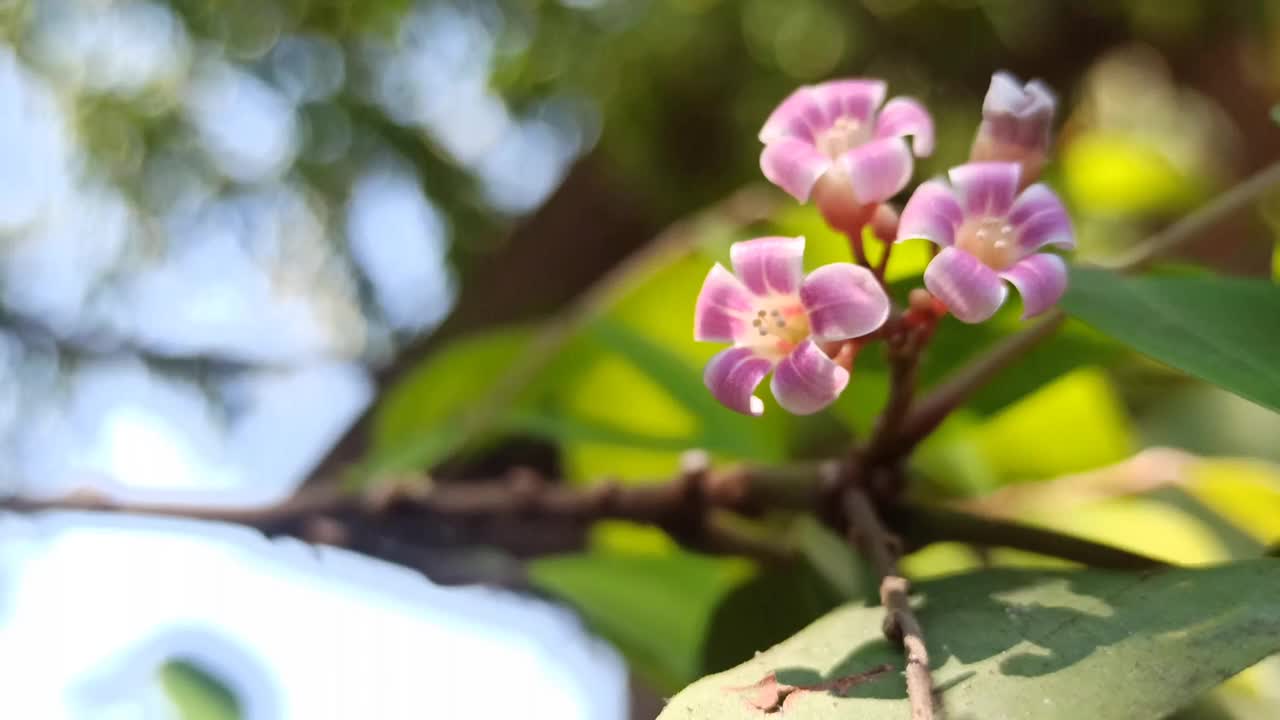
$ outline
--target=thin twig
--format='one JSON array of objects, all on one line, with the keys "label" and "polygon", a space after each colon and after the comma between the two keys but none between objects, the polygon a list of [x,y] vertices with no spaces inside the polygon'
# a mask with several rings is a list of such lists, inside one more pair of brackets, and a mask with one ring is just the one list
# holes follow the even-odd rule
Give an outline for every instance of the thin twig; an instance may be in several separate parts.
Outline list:
[{"label": "thin twig", "polygon": [[932,720],[943,717],[942,707],[935,693],[930,673],[928,652],[921,626],[910,605],[910,583],[898,570],[899,544],[885,528],[865,491],[861,487],[855,486],[847,490],[844,497],[851,541],[862,547],[881,577],[880,593],[881,603],[886,612],[884,630],[887,637],[902,646],[905,657],[905,673],[912,720]]},{"label": "thin twig", "polygon": [[926,396],[918,401],[903,421],[901,431],[887,450],[891,454],[903,456],[941,424],[951,411],[963,404],[979,389],[1041,342],[1051,336],[1065,322],[1066,314],[1055,308],[1030,327],[999,342],[975,361],[957,371]]},{"label": "thin twig", "polygon": [[868,467],[887,460],[910,410],[917,381],[917,373],[922,349],[910,336],[914,330],[903,321],[903,316],[899,315],[889,321],[895,326],[886,333],[886,340],[890,373],[889,382],[889,396],[866,445],[860,452],[862,463]]},{"label": "thin twig", "polygon": [[891,240],[883,240],[884,250],[880,262],[872,269],[876,277],[884,286],[887,269],[895,243]]},{"label": "thin twig", "polygon": [[854,233],[847,233],[846,236],[852,249],[856,263],[864,267],[872,268],[871,264],[868,259],[861,231]]},{"label": "thin twig", "polygon": [[1127,253],[1104,265],[1110,269],[1125,270],[1140,269],[1155,259],[1194,240],[1208,230],[1247,206],[1273,187],[1280,185],[1280,161],[1270,165],[1229,189],[1201,208],[1189,214],[1133,248]]}]

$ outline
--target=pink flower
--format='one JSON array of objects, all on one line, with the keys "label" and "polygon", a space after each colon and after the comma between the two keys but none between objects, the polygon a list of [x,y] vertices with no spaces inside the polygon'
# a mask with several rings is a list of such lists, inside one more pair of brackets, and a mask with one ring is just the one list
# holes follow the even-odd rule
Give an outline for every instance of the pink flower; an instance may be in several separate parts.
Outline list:
[{"label": "pink flower", "polygon": [[972,147],[970,160],[976,162],[1016,162],[1022,165],[1022,183],[1026,186],[1038,178],[1046,160],[1050,145],[1052,123],[1056,108],[1056,97],[1043,82],[1033,80],[1024,86],[1011,73],[997,72],[993,77],[983,105],[983,118]]},{"label": "pink flower", "polygon": [[885,321],[891,308],[887,295],[870,270],[846,262],[826,265],[805,276],[802,266],[805,238],[764,237],[733,244],[731,251],[733,274],[718,263],[710,270],[697,299],[694,324],[694,340],[734,344],[711,358],[704,372],[704,382],[715,397],[727,407],[743,414],[761,415],[764,403],[753,393],[766,374],[775,371],[770,386],[781,407],[801,415],[818,412],[835,400],[848,384],[850,374],[824,353],[819,344],[856,338],[878,329]]},{"label": "pink flower", "polygon": [[912,195],[902,213],[896,240],[924,238],[943,248],[927,267],[924,276],[925,286],[959,319],[970,324],[984,321],[996,313],[1007,297],[1006,280],[1022,294],[1025,318],[1037,315],[1055,304],[1066,290],[1067,266],[1059,256],[1037,251],[1049,245],[1072,250],[1076,244],[1070,220],[1059,198],[1046,186],[1036,183],[1019,194],[1021,166],[1015,163],[972,163],[953,168],[949,173],[950,185],[939,179],[923,183]]},{"label": "pink flower", "polygon": [[[765,145],[760,161],[764,176],[803,203],[813,194],[817,204],[833,225],[847,232],[859,228],[866,219],[855,211],[885,201],[906,187],[913,170],[913,154],[924,157],[933,151],[934,133],[931,117],[922,105],[910,98],[894,98],[881,108],[886,94],[886,84],[879,80],[848,79],[801,87],[785,99],[768,118],[758,137]],[[914,136],[910,151],[904,138],[908,135]]]}]

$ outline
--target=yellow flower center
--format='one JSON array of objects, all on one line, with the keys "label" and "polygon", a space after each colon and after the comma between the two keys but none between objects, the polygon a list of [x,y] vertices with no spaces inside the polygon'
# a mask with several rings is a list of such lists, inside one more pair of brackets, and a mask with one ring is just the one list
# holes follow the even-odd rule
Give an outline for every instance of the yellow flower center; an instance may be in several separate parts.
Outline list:
[{"label": "yellow flower center", "polygon": [[791,352],[795,347],[808,338],[811,332],[808,315],[804,308],[792,298],[778,298],[778,301],[766,301],[756,310],[752,323],[759,340],[753,344],[763,354],[780,358]]},{"label": "yellow flower center", "polygon": [[1005,218],[980,217],[966,220],[958,230],[956,238],[956,247],[969,253],[994,270],[1005,270],[1020,259],[1014,229]]}]

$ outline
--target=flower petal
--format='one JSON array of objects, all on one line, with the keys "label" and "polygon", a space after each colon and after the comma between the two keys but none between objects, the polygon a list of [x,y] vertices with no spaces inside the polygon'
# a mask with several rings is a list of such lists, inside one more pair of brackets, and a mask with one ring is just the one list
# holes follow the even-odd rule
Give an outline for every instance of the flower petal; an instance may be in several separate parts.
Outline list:
[{"label": "flower petal", "polygon": [[812,337],[819,342],[838,341],[866,335],[882,326],[891,310],[889,298],[871,271],[866,268],[848,263],[832,263],[816,269],[805,278],[800,290],[800,298],[808,313]]},{"label": "flower petal", "polygon": [[801,202],[807,201],[814,186],[818,180],[831,166],[831,160],[817,149],[812,143],[795,137],[781,137],[768,143],[761,153],[760,166],[765,177]]},{"label": "flower petal", "polygon": [[989,319],[1003,303],[1007,295],[1007,289],[997,274],[983,263],[968,253],[954,247],[946,247],[931,261],[924,273],[925,286],[934,295],[939,298],[958,319],[967,323],[978,323]]},{"label": "flower petal", "polygon": [[1061,297],[1066,290],[1068,273],[1065,261],[1059,256],[1047,253],[1038,253],[1025,258],[1001,273],[1001,277],[1007,280],[1016,287],[1023,300],[1024,308],[1023,318],[1028,318],[1040,314],[1054,305]]},{"label": "flower petal", "polygon": [[758,135],[761,143],[770,144],[779,139],[788,137],[811,141],[816,131],[824,129],[825,113],[815,97],[810,86],[802,86],[791,93],[772,111]]},{"label": "flower petal", "polygon": [[910,179],[913,168],[913,159],[905,141],[898,137],[870,141],[843,154],[837,161],[841,169],[847,174],[856,200],[865,205],[886,201],[904,188]]},{"label": "flower petal", "polygon": [[751,348],[735,347],[722,351],[711,358],[704,371],[704,383],[714,397],[731,410],[757,416],[763,414],[763,401],[753,394],[765,375],[769,372],[773,365],[771,361],[756,354]]},{"label": "flower petal", "polygon": [[881,111],[877,120],[875,138],[913,136],[912,149],[915,155],[919,157],[931,155],[935,139],[932,118],[923,105],[911,98],[898,97],[890,100]]},{"label": "flower petal", "polygon": [[881,80],[854,79],[834,81],[799,88],[786,98],[770,115],[759,134],[761,142],[770,144],[781,138],[790,137],[812,142],[816,134],[830,128],[839,117],[850,117],[862,123],[869,121],[876,108],[880,107],[886,93],[886,84]]},{"label": "flower petal", "polygon": [[951,169],[948,174],[962,207],[969,216],[1003,217],[1010,211],[1018,191],[1021,168],[1017,163],[991,162],[987,163],[969,163]]},{"label": "flower petal", "polygon": [[1018,244],[1023,253],[1031,253],[1047,245],[1052,245],[1066,249],[1074,249],[1076,244],[1069,215],[1061,201],[1053,191],[1043,184],[1035,184],[1028,188],[1018,197],[1009,214],[1009,222],[1015,229]]},{"label": "flower petal", "polygon": [[782,407],[793,414],[804,415],[816,413],[829,405],[843,392],[849,381],[849,372],[835,363],[812,341],[805,341],[779,363],[771,381],[771,388],[776,399]]},{"label": "flower petal", "polygon": [[747,317],[756,304],[750,292],[741,281],[717,262],[712,268],[705,279],[696,301],[694,323],[694,339],[698,341],[732,342],[746,334],[750,327]]},{"label": "flower petal", "polygon": [[845,79],[825,82],[812,87],[812,92],[825,113],[826,124],[822,129],[829,128],[839,118],[849,118],[865,124],[870,121],[875,111],[883,103],[887,90],[887,85],[883,80],[867,79]]},{"label": "flower petal", "polygon": [[749,291],[758,296],[777,294],[791,295],[798,291],[803,275],[803,257],[805,242],[804,237],[763,237],[735,243],[730,248],[731,261],[735,272]]},{"label": "flower petal", "polygon": [[931,180],[920,185],[914,192],[904,208],[899,223],[897,237],[898,241],[917,238],[923,238],[943,247],[954,245],[956,232],[963,221],[965,214],[953,189],[941,180]]},{"label": "flower petal", "polygon": [[989,136],[994,141],[1043,150],[1048,146],[1049,132],[1057,102],[1055,95],[1049,87],[1040,81],[1031,81],[1024,86],[1011,74],[1002,71],[994,74],[983,104],[983,123],[979,133]]}]

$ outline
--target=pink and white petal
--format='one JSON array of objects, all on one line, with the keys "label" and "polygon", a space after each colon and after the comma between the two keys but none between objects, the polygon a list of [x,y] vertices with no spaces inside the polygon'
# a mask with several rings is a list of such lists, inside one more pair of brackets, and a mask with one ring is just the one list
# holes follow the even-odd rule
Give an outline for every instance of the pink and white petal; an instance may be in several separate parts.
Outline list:
[{"label": "pink and white petal", "polygon": [[1068,272],[1065,261],[1059,256],[1047,253],[1038,253],[1025,258],[1001,273],[1001,277],[1013,284],[1022,297],[1024,308],[1023,318],[1028,318],[1038,315],[1056,304],[1067,288]]},{"label": "pink and white petal", "polygon": [[1011,114],[1020,112],[1026,103],[1026,94],[1022,84],[1016,77],[1005,71],[997,71],[992,77],[988,91],[984,98],[983,107],[984,115],[988,113],[1007,113]]},{"label": "pink and white petal", "polygon": [[979,216],[1000,217],[1005,216],[1013,205],[1019,188],[1021,169],[1019,164],[1003,162],[978,162],[965,164],[951,169],[948,174],[962,208],[968,216]]},{"label": "pink and white petal", "polygon": [[909,182],[913,169],[913,158],[904,140],[900,137],[873,140],[846,152],[836,162],[848,178],[856,200],[864,206],[886,201],[902,190]]},{"label": "pink and white petal", "polygon": [[790,137],[811,142],[816,133],[828,127],[825,108],[821,105],[811,86],[802,86],[791,93],[772,111],[758,135],[761,142],[768,144],[785,137]]},{"label": "pink and white petal", "polygon": [[1050,244],[1065,249],[1075,249],[1076,243],[1069,214],[1057,195],[1045,185],[1037,183],[1026,189],[1017,199],[1008,216],[1009,223],[1014,227],[1019,247],[1024,254],[1031,253]]},{"label": "pink and white petal", "polygon": [[883,288],[869,269],[849,263],[833,263],[818,268],[805,277],[799,291],[800,299],[808,314],[812,337],[819,342],[832,342],[863,336],[881,327],[890,313],[890,301]]},{"label": "pink and white petal", "polygon": [[801,202],[807,201],[814,186],[831,166],[831,160],[811,143],[794,137],[781,137],[767,144],[761,153],[760,164],[761,170],[767,179]]},{"label": "pink and white petal", "polygon": [[794,295],[799,289],[803,275],[803,257],[806,240],[802,237],[783,237],[771,236],[734,243],[730,249],[731,261],[735,272],[747,289],[757,296],[766,296],[772,294]]},{"label": "pink and white petal", "polygon": [[733,342],[740,338],[749,337],[750,326],[749,315],[756,306],[755,298],[741,281],[717,262],[706,277],[695,304],[694,339],[698,341]]},{"label": "pink and white petal", "polygon": [[805,341],[781,361],[776,368],[771,383],[771,388],[776,399],[783,408],[796,415],[808,415],[818,412],[830,405],[848,385],[850,375],[848,371],[836,364],[813,341]]},{"label": "pink and white petal", "polygon": [[965,218],[965,213],[953,189],[941,180],[930,180],[920,185],[914,192],[904,208],[900,218],[896,241],[923,238],[943,247],[954,245],[956,232]]},{"label": "pink and white petal", "polygon": [[763,401],[753,393],[764,377],[773,368],[773,362],[756,354],[752,349],[744,347],[733,347],[720,352],[711,358],[704,371],[704,383],[715,398],[728,408],[743,414],[759,416],[763,413]]},{"label": "pink and white petal", "polygon": [[1006,299],[1008,290],[996,272],[968,253],[955,247],[946,247],[930,263],[924,272],[924,282],[927,289],[944,303],[948,310],[960,320],[967,323],[980,323],[992,317]]},{"label": "pink and white petal", "polygon": [[887,91],[887,85],[883,80],[867,79],[848,79],[825,82],[811,87],[819,106],[823,108],[825,116],[824,126],[814,130],[824,130],[830,127],[840,118],[851,118],[862,124],[867,124],[884,101]]},{"label": "pink and white petal", "polygon": [[912,136],[912,150],[917,157],[929,156],[934,148],[935,137],[932,118],[923,105],[911,98],[898,97],[890,100],[881,111],[876,122],[875,138]]}]

